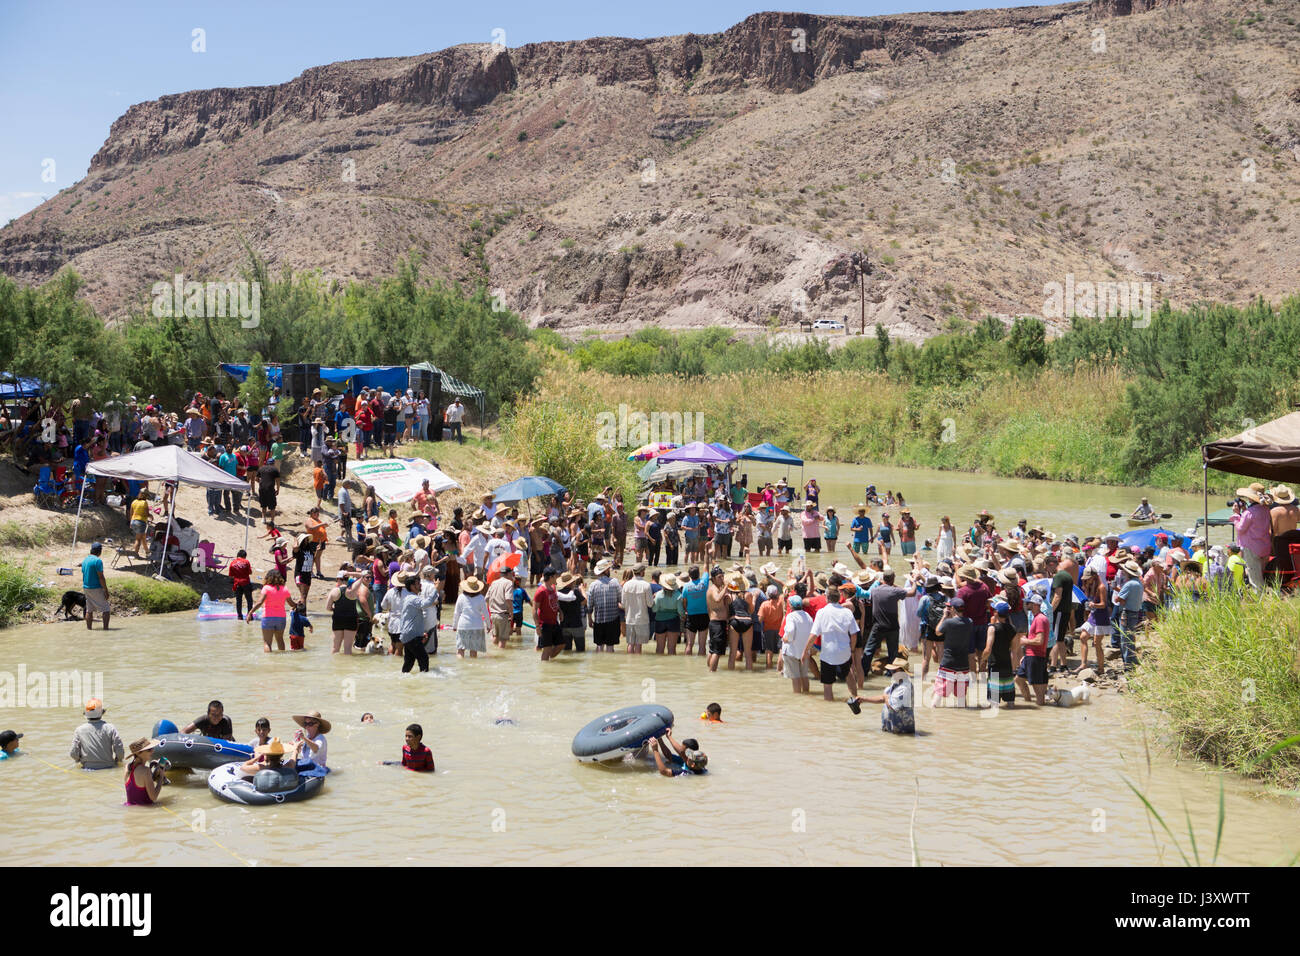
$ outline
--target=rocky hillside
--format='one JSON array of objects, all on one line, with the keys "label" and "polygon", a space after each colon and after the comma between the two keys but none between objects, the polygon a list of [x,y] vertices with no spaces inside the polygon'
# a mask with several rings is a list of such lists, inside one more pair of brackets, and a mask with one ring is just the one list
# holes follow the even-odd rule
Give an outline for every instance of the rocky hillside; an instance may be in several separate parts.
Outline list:
[{"label": "rocky hillside", "polygon": [[529,321],[569,332],[718,324],[758,330],[808,317],[859,317],[858,287],[847,256],[867,249],[876,265],[867,285],[866,317],[907,338],[924,338],[957,316],[1041,314],[1050,282],[1150,281],[1156,300],[1241,299],[1292,292],[1299,272],[1300,134],[1300,0],[1262,0],[1256,10],[1222,0],[1179,3],[1101,0],[1050,7],[862,18],[764,12],[720,34],[642,40],[603,38],[514,48],[469,44],[418,57],[345,62],[312,69],[281,86],[195,91],[135,105],[114,123],[86,178],[0,231],[0,271],[33,283],[70,264],[88,279],[87,294],[107,318],[144,303],[150,285],[182,271],[188,278],[237,279],[249,245],[272,263],[341,278],[383,276],[412,248],[423,253],[426,272],[470,283],[485,281]]}]

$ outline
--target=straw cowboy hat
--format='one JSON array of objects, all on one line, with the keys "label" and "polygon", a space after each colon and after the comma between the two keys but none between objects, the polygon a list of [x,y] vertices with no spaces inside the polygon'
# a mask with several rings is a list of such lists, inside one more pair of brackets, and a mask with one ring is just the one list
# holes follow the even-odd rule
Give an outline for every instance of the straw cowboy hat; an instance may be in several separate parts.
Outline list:
[{"label": "straw cowboy hat", "polygon": [[[901,670],[906,671],[908,664],[906,657],[900,655],[886,663],[883,668],[886,673]],[[904,650],[902,647],[899,647],[900,652]]]},{"label": "straw cowboy hat", "polygon": [[159,744],[158,740],[154,738],[142,738],[133,742],[129,745],[129,749],[132,756],[137,756],[142,753],[156,749]]},{"label": "straw cowboy hat", "polygon": [[864,513],[867,509],[864,503],[858,503],[855,510],[859,513]]},{"label": "straw cowboy hat", "polygon": [[665,589],[671,591],[677,589],[678,585],[677,576],[670,572],[663,575],[660,580],[661,586]]},{"label": "straw cowboy hat", "polygon": [[996,576],[1004,583],[1009,585],[1014,584],[1019,585],[1019,577],[1014,567],[1007,567],[996,573]]},{"label": "straw cowboy hat", "polygon": [[428,536],[423,534],[415,537],[413,542],[419,549],[427,549],[430,542]]},{"label": "straw cowboy hat", "polygon": [[460,583],[459,591],[473,595],[480,593],[484,587],[483,582],[474,576],[471,576]]},{"label": "straw cowboy hat", "polygon": [[1289,504],[1295,501],[1295,497],[1291,489],[1283,484],[1270,489],[1270,494],[1277,503],[1282,504]]},{"label": "straw cowboy hat", "polygon": [[1140,577],[1142,573],[1141,568],[1135,560],[1130,559],[1120,566],[1126,573],[1136,577]]},{"label": "straw cowboy hat", "polygon": [[367,520],[365,526],[367,530],[372,531],[377,530],[380,526],[380,520],[377,516],[373,516]]},{"label": "straw cowboy hat", "polygon": [[726,586],[728,591],[741,592],[746,591],[746,583],[742,574],[738,573],[733,573],[726,578]]},{"label": "straw cowboy hat", "polygon": [[557,582],[557,587],[561,589],[571,587],[573,584],[582,582],[582,576],[573,572],[565,571],[559,578]]},{"label": "straw cowboy hat", "polygon": [[594,571],[595,575],[599,576],[609,571],[613,568],[613,561],[609,558],[602,558],[595,566]]},{"label": "straw cowboy hat", "polygon": [[758,571],[762,574],[776,581],[778,573],[778,565],[774,562],[769,562],[759,567]]},{"label": "straw cowboy hat", "polygon": [[273,737],[267,744],[259,745],[254,748],[254,754],[261,755],[284,755],[286,751],[279,737]]},{"label": "straw cowboy hat", "polygon": [[963,567],[956,572],[956,577],[974,582],[979,582],[979,576],[978,571],[973,567],[969,565]]},{"label": "straw cowboy hat", "polygon": [[866,589],[877,580],[877,573],[868,569],[864,569],[851,576],[850,580],[859,587]]},{"label": "straw cowboy hat", "polygon": [[319,732],[323,734],[327,734],[331,731],[332,727],[331,723],[322,717],[321,713],[317,710],[313,710],[301,715],[293,715],[292,718],[300,727],[305,727],[305,720],[310,718],[319,721]]},{"label": "straw cowboy hat", "polygon": [[1238,488],[1236,492],[1238,496],[1252,501],[1255,503],[1261,503],[1262,495],[1266,493],[1265,486],[1261,483],[1257,482],[1253,482],[1248,488]]}]

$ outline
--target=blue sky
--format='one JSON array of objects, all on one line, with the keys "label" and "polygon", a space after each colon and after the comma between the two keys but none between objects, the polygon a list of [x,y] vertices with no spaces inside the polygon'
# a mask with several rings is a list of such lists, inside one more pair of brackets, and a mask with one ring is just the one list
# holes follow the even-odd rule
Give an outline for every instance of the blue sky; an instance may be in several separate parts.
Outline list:
[{"label": "blue sky", "polygon": [[[928,0],[756,3],[739,0],[624,2],[605,0],[568,0],[461,3],[417,2],[413,0],[316,0],[311,3],[283,0],[201,2],[181,0],[93,0],[0,0],[0,226],[86,175],[90,159],[106,140],[111,123],[134,103],[192,89],[276,84],[289,80],[307,68],[340,60],[421,54],[460,43],[493,41],[493,29],[503,29],[508,48],[531,42],[607,36],[647,37],[720,31],[759,11],[778,8],[829,14],[866,15],[993,6]],[[204,30],[205,53],[192,50],[194,29]]]}]

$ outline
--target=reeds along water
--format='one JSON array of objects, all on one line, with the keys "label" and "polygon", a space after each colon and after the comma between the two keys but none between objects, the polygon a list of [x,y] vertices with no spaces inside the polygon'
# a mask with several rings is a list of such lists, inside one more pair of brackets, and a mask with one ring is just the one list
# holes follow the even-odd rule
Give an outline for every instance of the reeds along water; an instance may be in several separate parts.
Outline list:
[{"label": "reeds along water", "polygon": [[1258,598],[1252,593],[1230,590],[1212,593],[1203,602],[1182,604],[1158,619],[1141,667],[1130,680],[1138,698],[1160,711],[1176,745],[1192,754],[1235,771],[1258,775],[1273,785],[1289,788],[1300,786],[1300,747],[1287,747],[1267,756],[1267,750],[1300,732],[1300,603],[1271,591]]},{"label": "reeds along water", "polygon": [[[955,388],[912,386],[879,373],[835,370],[811,373],[783,374],[754,371],[691,379],[669,375],[630,377],[571,368],[550,370],[541,380],[541,401],[518,405],[514,418],[554,414],[557,408],[579,415],[572,434],[595,433],[595,416],[625,405],[648,414],[665,410],[702,415],[704,440],[724,442],[738,448],[768,440],[807,459],[984,471],[1006,477],[1029,477],[1108,484],[1143,484],[1179,490],[1199,490],[1202,476],[1197,451],[1167,462],[1151,474],[1128,474],[1122,460],[1130,424],[1123,412],[1126,381],[1117,371],[1043,371],[1031,377],[1005,376],[988,384]],[[527,435],[539,431],[538,424],[519,422]],[[1225,475],[1220,480],[1226,489],[1234,479]]]}]

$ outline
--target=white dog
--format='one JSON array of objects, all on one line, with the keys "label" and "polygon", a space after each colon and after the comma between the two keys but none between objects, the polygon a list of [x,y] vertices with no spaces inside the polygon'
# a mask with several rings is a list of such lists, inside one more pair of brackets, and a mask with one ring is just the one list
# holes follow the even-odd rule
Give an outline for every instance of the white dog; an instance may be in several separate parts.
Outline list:
[{"label": "white dog", "polygon": [[1078,704],[1090,702],[1091,689],[1088,685],[1084,684],[1073,688],[1065,688],[1049,687],[1046,693],[1047,700],[1061,707],[1072,707]]}]

